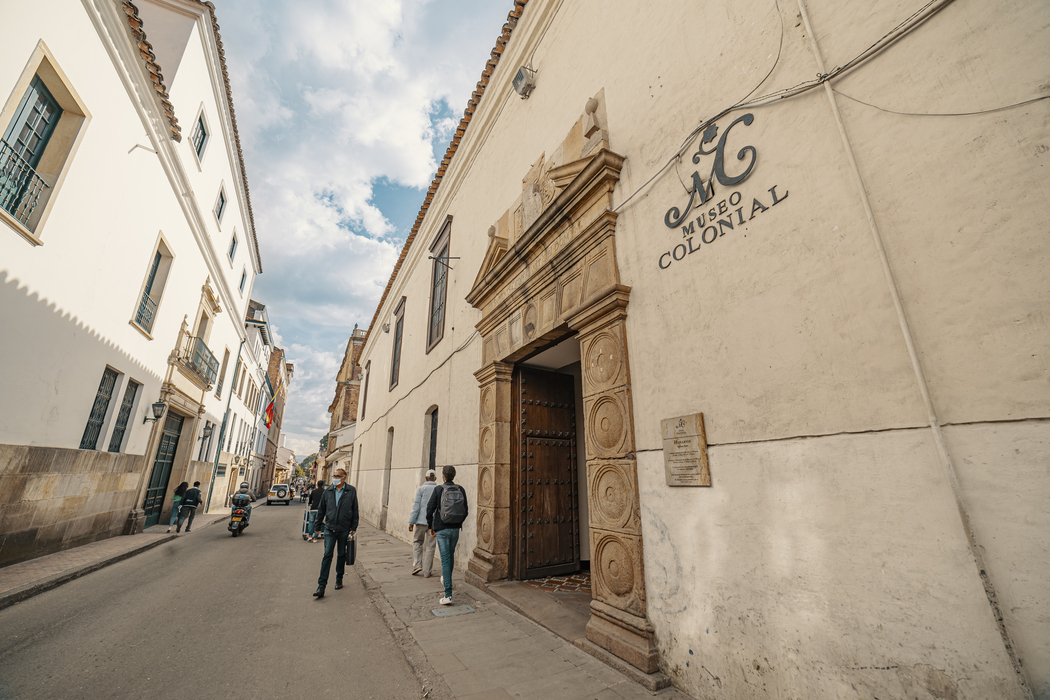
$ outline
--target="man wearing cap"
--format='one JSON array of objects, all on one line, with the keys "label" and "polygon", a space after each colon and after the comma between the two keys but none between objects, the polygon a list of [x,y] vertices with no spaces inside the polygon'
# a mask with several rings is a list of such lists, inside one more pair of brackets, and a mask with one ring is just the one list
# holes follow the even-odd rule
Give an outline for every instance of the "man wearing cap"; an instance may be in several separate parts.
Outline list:
[{"label": "man wearing cap", "polygon": [[425,481],[417,490],[414,500],[414,504],[410,515],[408,529],[414,536],[413,554],[414,552],[412,576],[422,573],[424,578],[431,576],[436,540],[434,536],[428,536],[426,509],[433,491],[436,487],[436,471],[432,469],[426,472]]}]

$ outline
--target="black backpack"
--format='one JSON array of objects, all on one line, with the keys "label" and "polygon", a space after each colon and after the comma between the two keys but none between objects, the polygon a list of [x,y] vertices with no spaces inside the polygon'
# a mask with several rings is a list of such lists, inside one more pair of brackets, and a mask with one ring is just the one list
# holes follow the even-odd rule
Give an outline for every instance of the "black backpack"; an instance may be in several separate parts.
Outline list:
[{"label": "black backpack", "polygon": [[466,494],[462,487],[454,484],[445,484],[442,488],[442,492],[440,504],[440,515],[442,523],[446,525],[454,525],[463,523],[466,518],[467,512]]},{"label": "black backpack", "polygon": [[184,495],[180,504],[181,506],[196,507],[201,503],[201,492],[195,488],[190,488]]}]

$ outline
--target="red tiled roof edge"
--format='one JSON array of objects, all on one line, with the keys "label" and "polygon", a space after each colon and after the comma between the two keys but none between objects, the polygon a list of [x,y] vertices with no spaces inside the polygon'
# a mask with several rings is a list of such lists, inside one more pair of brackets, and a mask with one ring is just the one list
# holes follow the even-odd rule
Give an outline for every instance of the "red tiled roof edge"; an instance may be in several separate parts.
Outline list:
[{"label": "red tiled roof edge", "polygon": [[[128,18],[128,24],[134,38],[138,43],[139,52],[160,99],[161,104],[171,126],[172,139],[181,142],[181,130],[166,88],[160,66],[156,63],[156,57],[151,44],[147,41],[139,11],[131,0],[122,0],[123,9]],[[193,0],[199,5],[208,9],[219,55],[221,69],[231,118],[241,177],[245,193],[255,259],[261,274],[262,270],[261,262],[242,149],[239,137],[229,77],[221,37],[213,3],[209,1]]]},{"label": "red tiled roof edge", "polygon": [[454,155],[479,104],[486,88],[528,0],[514,0],[514,5],[490,55],[475,90],[472,94],[461,120],[428,190],[422,205],[391,274],[366,333],[364,342],[366,343],[379,316],[381,310],[404,261],[413,243],[433,199]]},{"label": "red tiled roof edge", "polygon": [[217,48],[233,130],[234,137],[242,182],[244,188],[248,213],[254,252],[259,271],[262,272],[261,258],[258,243],[244,160],[238,129],[229,76],[225,59],[225,55],[214,4],[208,0],[194,0],[200,5],[206,7],[209,11]]},{"label": "red tiled roof edge", "polygon": [[123,0],[123,7],[132,36],[136,40],[140,55],[144,62],[154,88],[158,95],[163,110],[170,124],[171,138],[177,142],[181,141],[181,127],[178,122],[164,82],[164,78],[152,47],[145,34],[138,8],[129,0]]}]

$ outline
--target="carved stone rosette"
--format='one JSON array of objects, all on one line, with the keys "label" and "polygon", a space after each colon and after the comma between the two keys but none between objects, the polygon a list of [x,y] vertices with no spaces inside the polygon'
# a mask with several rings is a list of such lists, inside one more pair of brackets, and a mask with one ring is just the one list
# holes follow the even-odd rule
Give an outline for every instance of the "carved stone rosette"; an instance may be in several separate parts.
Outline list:
[{"label": "carved stone rosette", "polygon": [[477,545],[468,563],[468,570],[485,582],[506,578],[509,570],[508,562],[510,542],[510,459],[511,426],[510,422],[512,364],[494,362],[475,373],[480,385],[479,433],[478,500],[476,512]]},{"label": "carved stone rosette", "polygon": [[[587,639],[649,674],[657,670],[658,658],[652,627],[647,618],[631,392],[625,325],[630,288],[620,284],[615,251],[616,213],[612,211],[612,196],[624,158],[608,150],[603,130],[594,121],[604,114],[601,107],[589,111],[573,130],[559,153],[579,153],[535,172],[551,182],[552,191],[536,198],[542,209],[531,210],[519,230],[496,236],[508,225],[493,226],[485,258],[467,301],[483,313],[477,327],[482,339],[482,366],[476,373],[480,390],[477,543],[468,563],[468,579],[483,583],[508,577],[510,571],[511,505],[512,382],[514,363],[575,333],[581,345],[587,484],[591,537],[593,596]],[[585,130],[588,114],[593,123]]]},{"label": "carved stone rosette", "polygon": [[650,674],[658,669],[658,657],[652,627],[647,619],[642,539],[636,461],[634,454],[634,430],[625,324],[629,289],[618,284],[570,320],[569,326],[577,331],[581,346],[587,476],[592,558],[591,565],[593,584],[592,616],[587,628],[586,638]]}]

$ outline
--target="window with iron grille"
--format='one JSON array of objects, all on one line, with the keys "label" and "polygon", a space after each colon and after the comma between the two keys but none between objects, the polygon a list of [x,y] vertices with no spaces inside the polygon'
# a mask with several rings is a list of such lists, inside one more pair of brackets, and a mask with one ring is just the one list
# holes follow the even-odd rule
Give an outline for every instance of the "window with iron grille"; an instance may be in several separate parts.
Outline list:
[{"label": "window with iron grille", "polygon": [[36,170],[63,111],[38,75],[34,77],[18,107],[14,117],[7,127],[0,145],[0,205],[23,225],[27,225],[46,184]]},{"label": "window with iron grille", "polygon": [[404,314],[406,299],[403,297],[394,313],[395,319],[394,338],[392,352],[390,387],[391,390],[398,384],[399,378],[399,372],[400,358],[404,325]]},{"label": "window with iron grille", "polygon": [[100,436],[118,376],[117,372],[111,368],[106,367],[95,398],[80,445],[80,449],[95,450]]},{"label": "window with iron grille", "polygon": [[443,338],[447,285],[449,266],[451,219],[449,219],[431,247],[433,261],[432,276],[432,282],[427,337],[427,354]]},{"label": "window with iron grille", "polygon": [[217,221],[221,223],[224,211],[227,203],[224,190],[220,188],[220,189],[215,207],[215,213]]},{"label": "window with iron grille", "polygon": [[230,351],[226,349],[222,363],[219,378],[216,389],[216,397],[221,398],[222,391],[225,378],[225,373],[227,369],[228,362],[230,355]]},{"label": "window with iron grille", "polygon": [[204,122],[204,117],[202,112],[198,117],[192,137],[192,146],[199,160],[203,156],[204,148],[208,138],[208,132]]},{"label": "window with iron grille", "polygon": [[129,380],[117,417],[113,433],[110,442],[108,452],[119,453],[126,430],[138,391],[141,385],[134,381]]}]

